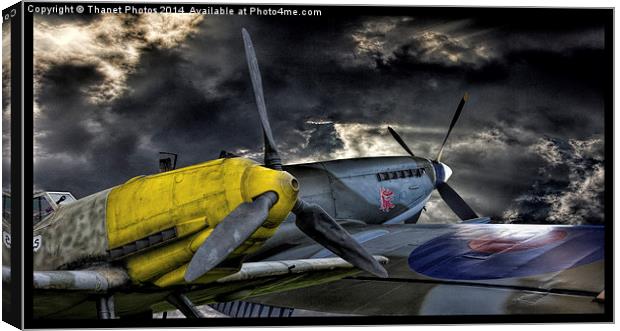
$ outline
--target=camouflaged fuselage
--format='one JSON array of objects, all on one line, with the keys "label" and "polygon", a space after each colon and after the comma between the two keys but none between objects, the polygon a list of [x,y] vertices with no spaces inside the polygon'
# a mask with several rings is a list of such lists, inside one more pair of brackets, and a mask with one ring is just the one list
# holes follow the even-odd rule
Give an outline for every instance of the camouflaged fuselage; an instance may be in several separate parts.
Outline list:
[{"label": "camouflaged fuselage", "polygon": [[33,250],[34,270],[46,270],[67,269],[78,263],[83,262],[105,261],[107,259],[108,239],[106,228],[106,206],[107,198],[112,189],[108,189],[94,194],[69,204],[63,205],[56,211],[35,226],[33,230],[33,239],[40,235],[40,248],[35,246]]}]

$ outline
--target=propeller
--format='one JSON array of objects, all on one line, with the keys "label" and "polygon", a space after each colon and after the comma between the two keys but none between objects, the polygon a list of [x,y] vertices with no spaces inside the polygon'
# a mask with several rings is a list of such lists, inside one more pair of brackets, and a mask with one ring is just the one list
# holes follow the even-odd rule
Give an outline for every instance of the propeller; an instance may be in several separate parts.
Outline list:
[{"label": "propeller", "polygon": [[[457,107],[455,114],[454,114],[447,133],[442,143],[436,159],[431,161],[436,173],[436,181],[435,186],[441,197],[455,214],[462,220],[477,218],[479,217],[473,210],[447,182],[453,171],[445,164],[440,161],[446,143],[451,133],[459,118],[465,103],[469,97],[467,93],[465,93]],[[408,146],[396,131],[390,127],[388,127],[389,132],[405,151],[413,157],[414,155]]]},{"label": "propeller", "polygon": [[255,199],[250,203],[242,203],[219,223],[195,253],[190,262],[184,277],[187,282],[193,281],[206,273],[220,263],[238,247],[250,237],[263,223],[267,219],[270,208],[274,205],[277,200],[277,195],[273,192],[266,192]]},{"label": "propeller", "polygon": [[[258,196],[252,203],[242,203],[218,224],[210,235],[195,253],[190,262],[184,277],[188,283],[203,275],[223,261],[231,253],[251,236],[262,224],[267,218],[270,208],[277,202],[277,195],[271,191]],[[387,271],[343,228],[326,212],[320,206],[298,199],[292,211],[296,216],[295,223],[300,230],[314,240],[353,265],[374,275],[384,278],[388,276]],[[246,30],[242,29],[245,50],[264,138],[264,154],[265,166],[277,170],[282,170],[281,159],[277,150],[268,118],[263,93],[262,82],[254,48],[249,34]]]},{"label": "propeller", "polygon": [[388,130],[393,137],[407,153],[414,157],[414,155],[413,153],[408,146],[401,137],[395,130],[388,126]]},{"label": "propeller", "polygon": [[384,278],[388,277],[387,271],[355,240],[351,237],[347,231],[319,206],[315,204],[308,204],[299,198],[292,212],[296,215],[296,226],[303,232],[315,241],[360,269],[367,271],[379,277]]},{"label": "propeller", "polygon": [[450,185],[444,182],[440,184],[436,187],[441,197],[451,209],[461,220],[466,220],[480,217],[471,209],[471,208],[460,196]]},{"label": "propeller", "polygon": [[436,158],[435,157],[435,161],[440,162],[441,157],[446,143],[448,138],[449,137],[451,132],[459,118],[465,103],[468,99],[469,98],[468,93],[465,93],[460,102],[450,124],[448,131],[443,141],[439,151]]},{"label": "propeller", "polygon": [[281,159],[279,156],[268,119],[263,91],[261,75],[253,45],[249,34],[245,28],[242,28],[242,33],[247,61],[253,88],[264,137],[264,146],[265,144],[264,156],[265,166],[277,170],[282,170],[282,164]]}]

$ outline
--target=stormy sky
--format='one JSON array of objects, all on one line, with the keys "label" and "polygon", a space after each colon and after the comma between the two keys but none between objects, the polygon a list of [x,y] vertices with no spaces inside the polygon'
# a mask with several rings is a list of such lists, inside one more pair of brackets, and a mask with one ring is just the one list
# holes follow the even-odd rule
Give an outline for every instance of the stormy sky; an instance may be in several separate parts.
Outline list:
[{"label": "stormy sky", "polygon": [[[398,130],[416,155],[434,158],[461,96],[468,91],[470,98],[441,159],[455,170],[450,183],[477,212],[501,221],[535,223],[598,223],[603,221],[604,86],[601,79],[611,68],[604,58],[604,23],[598,15],[565,11],[531,12],[438,11],[400,10],[397,16],[338,14],[323,6],[322,17],[227,17],[178,14],[112,15],[47,17],[35,16],[34,35],[35,96],[34,181],[37,189],[72,191],[78,198],[121,183],[134,176],[157,172],[159,150],[179,153],[179,167],[216,158],[222,150],[259,160],[262,156],[262,138],[243,49],[241,27],[247,28],[253,38],[262,75],[266,101],[276,141],[286,164],[363,156],[405,155],[386,130],[388,124]],[[429,203],[421,222],[456,221],[456,217],[436,195]]]}]

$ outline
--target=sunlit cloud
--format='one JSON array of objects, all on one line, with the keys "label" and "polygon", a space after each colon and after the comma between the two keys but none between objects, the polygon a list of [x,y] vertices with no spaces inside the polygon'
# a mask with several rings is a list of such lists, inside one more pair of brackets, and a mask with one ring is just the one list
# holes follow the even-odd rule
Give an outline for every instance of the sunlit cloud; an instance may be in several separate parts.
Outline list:
[{"label": "sunlit cloud", "polygon": [[358,56],[365,56],[373,62],[388,63],[392,61],[408,57],[417,62],[431,64],[439,64],[447,66],[467,65],[478,67],[488,62],[495,56],[487,42],[482,39],[481,35],[491,30],[486,30],[464,33],[462,29],[468,25],[468,21],[464,20],[441,24],[433,24],[421,25],[411,24],[412,19],[408,20],[404,18],[383,19],[369,20],[363,23],[361,28],[351,35],[356,45],[355,52]]},{"label": "sunlit cloud", "polygon": [[70,63],[74,65],[93,66],[102,77],[100,82],[82,87],[91,103],[98,104],[112,101],[128,90],[126,79],[135,69],[138,64],[143,50],[148,47],[167,48],[178,47],[187,37],[195,32],[204,16],[195,14],[143,14],[138,16],[122,15],[102,15],[101,18],[88,23],[76,22],[59,23],[40,19],[35,20],[34,39],[35,90],[40,87],[41,77],[51,66]]}]

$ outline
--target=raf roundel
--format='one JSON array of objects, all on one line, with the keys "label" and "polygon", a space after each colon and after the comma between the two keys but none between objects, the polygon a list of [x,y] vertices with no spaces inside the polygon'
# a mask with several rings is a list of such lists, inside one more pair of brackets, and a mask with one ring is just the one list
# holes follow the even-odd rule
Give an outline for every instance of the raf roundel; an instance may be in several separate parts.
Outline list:
[{"label": "raf roundel", "polygon": [[436,238],[425,243],[413,250],[409,256],[408,263],[411,270],[432,278],[458,280],[480,280],[530,276],[560,271],[600,261],[604,258],[604,226],[582,226],[578,229],[572,227],[548,226],[508,225],[502,228],[473,224]]}]

